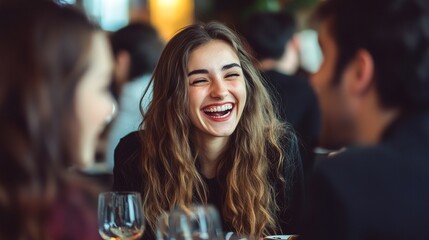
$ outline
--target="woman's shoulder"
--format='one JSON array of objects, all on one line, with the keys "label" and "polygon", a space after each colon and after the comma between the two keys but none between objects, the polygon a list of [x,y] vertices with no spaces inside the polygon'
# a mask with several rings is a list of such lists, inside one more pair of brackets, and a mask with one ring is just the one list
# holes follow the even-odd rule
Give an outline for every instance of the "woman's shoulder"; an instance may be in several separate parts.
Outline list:
[{"label": "woman's shoulder", "polygon": [[289,125],[287,125],[283,135],[281,136],[280,143],[283,150],[284,157],[283,158],[283,167],[285,180],[291,182],[298,182],[302,181],[303,177],[303,168],[301,155],[299,150],[299,146],[300,142],[293,128]]},{"label": "woman's shoulder", "polygon": [[304,200],[304,182],[302,162],[299,149],[298,147],[300,143],[296,134],[292,127],[286,126],[285,131],[280,140],[284,153],[282,175],[283,173],[283,181],[277,180],[276,185],[275,183],[277,194],[276,201],[280,209],[278,218],[280,227],[283,233],[286,234],[298,233],[299,229],[300,217]]},{"label": "woman's shoulder", "polygon": [[115,149],[114,157],[115,161],[115,165],[124,165],[132,164],[132,161],[133,163],[135,159],[137,159],[141,149],[141,141],[139,136],[140,132],[138,131],[134,131],[121,138],[118,144]]},{"label": "woman's shoulder", "polygon": [[300,144],[295,130],[294,129],[289,123],[285,123],[285,125],[283,133],[280,137],[280,143],[287,158],[293,158],[300,157],[299,148],[299,144]]},{"label": "woman's shoulder", "polygon": [[136,131],[130,133],[121,139],[117,146],[115,150],[114,156],[113,181],[113,189],[119,191],[141,191],[141,177],[140,170],[141,148],[142,144],[139,136],[140,132]]},{"label": "woman's shoulder", "polygon": [[127,149],[132,150],[139,147],[140,145],[140,136],[139,138],[140,131],[135,131],[128,133],[128,134],[121,138],[118,144],[117,148],[118,150],[118,147],[121,147],[121,149],[125,150]]}]

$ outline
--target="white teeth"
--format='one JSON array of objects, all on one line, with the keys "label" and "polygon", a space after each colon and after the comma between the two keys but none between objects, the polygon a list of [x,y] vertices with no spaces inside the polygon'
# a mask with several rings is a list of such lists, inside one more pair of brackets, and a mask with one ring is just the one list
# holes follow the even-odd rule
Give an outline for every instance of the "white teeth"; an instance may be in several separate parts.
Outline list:
[{"label": "white teeth", "polygon": [[211,107],[204,109],[205,112],[224,112],[224,111],[232,109],[232,104],[230,103],[226,103],[228,104],[225,104],[221,106]]},{"label": "white teeth", "polygon": [[219,112],[226,111],[232,109],[232,104],[228,103],[229,104],[225,104],[221,106],[211,107],[204,109],[205,112]]}]

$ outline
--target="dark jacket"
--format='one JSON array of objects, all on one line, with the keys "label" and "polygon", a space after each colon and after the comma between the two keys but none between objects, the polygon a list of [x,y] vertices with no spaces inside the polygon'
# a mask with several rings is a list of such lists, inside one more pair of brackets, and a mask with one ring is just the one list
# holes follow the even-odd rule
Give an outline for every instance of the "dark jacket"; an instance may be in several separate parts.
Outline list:
[{"label": "dark jacket", "polygon": [[333,158],[322,160],[315,169],[312,181],[312,188],[309,198],[309,205],[305,220],[305,231],[302,239],[333,240],[371,240],[428,239],[429,231],[429,112],[399,118],[385,132],[381,143],[371,147],[353,147]]}]

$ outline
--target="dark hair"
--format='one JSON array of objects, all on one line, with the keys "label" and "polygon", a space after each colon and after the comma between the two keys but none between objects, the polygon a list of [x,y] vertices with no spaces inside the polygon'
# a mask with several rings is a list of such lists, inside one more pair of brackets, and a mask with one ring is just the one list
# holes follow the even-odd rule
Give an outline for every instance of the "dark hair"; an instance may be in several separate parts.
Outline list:
[{"label": "dark hair", "polygon": [[96,29],[83,14],[69,7],[61,6],[45,1],[37,1],[20,4],[6,4],[0,7],[0,96],[0,216],[0,239],[46,239],[46,213],[53,201],[59,194],[58,190],[70,176],[66,171],[66,167],[80,161],[76,148],[78,139],[75,133],[78,126],[74,110],[76,86],[88,67],[88,56],[93,31]]},{"label": "dark hair", "polygon": [[329,0],[322,3],[316,14],[318,19],[328,21],[331,33],[339,52],[334,85],[339,83],[341,74],[346,66],[359,49],[366,49],[371,55],[374,61],[375,69],[374,79],[383,107],[398,107],[409,110],[429,107],[429,2],[425,0]]},{"label": "dark hair", "polygon": [[295,31],[295,19],[290,15],[283,12],[259,12],[250,16],[247,21],[246,28],[244,31],[244,35],[250,46],[255,56],[258,60],[269,59],[280,59],[283,55],[288,41],[292,38]]},{"label": "dark hair", "polygon": [[121,51],[125,51],[129,53],[131,58],[131,62],[130,71],[128,79],[131,80],[153,71],[164,47],[164,43],[155,28],[146,23],[132,23],[111,34],[111,41],[114,54],[116,55]]}]

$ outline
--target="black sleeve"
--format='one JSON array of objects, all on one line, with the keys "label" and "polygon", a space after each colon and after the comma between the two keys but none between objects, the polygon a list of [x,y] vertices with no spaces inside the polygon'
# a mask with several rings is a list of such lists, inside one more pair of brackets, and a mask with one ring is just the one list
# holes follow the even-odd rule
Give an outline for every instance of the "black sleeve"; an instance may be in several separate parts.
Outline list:
[{"label": "black sleeve", "polygon": [[140,162],[140,148],[141,144],[139,139],[138,132],[132,132],[121,139],[116,148],[114,153],[113,186],[113,191],[135,191],[140,192],[142,189],[142,179],[139,171],[140,167],[139,160]]},{"label": "black sleeve", "polygon": [[277,200],[280,210],[279,222],[283,234],[299,234],[301,230],[300,226],[302,215],[304,199],[304,182],[302,162],[298,145],[298,141],[296,136],[291,129],[283,141],[284,150],[286,154],[284,164],[284,170],[285,186],[280,184],[284,188],[279,190],[278,191]]}]

